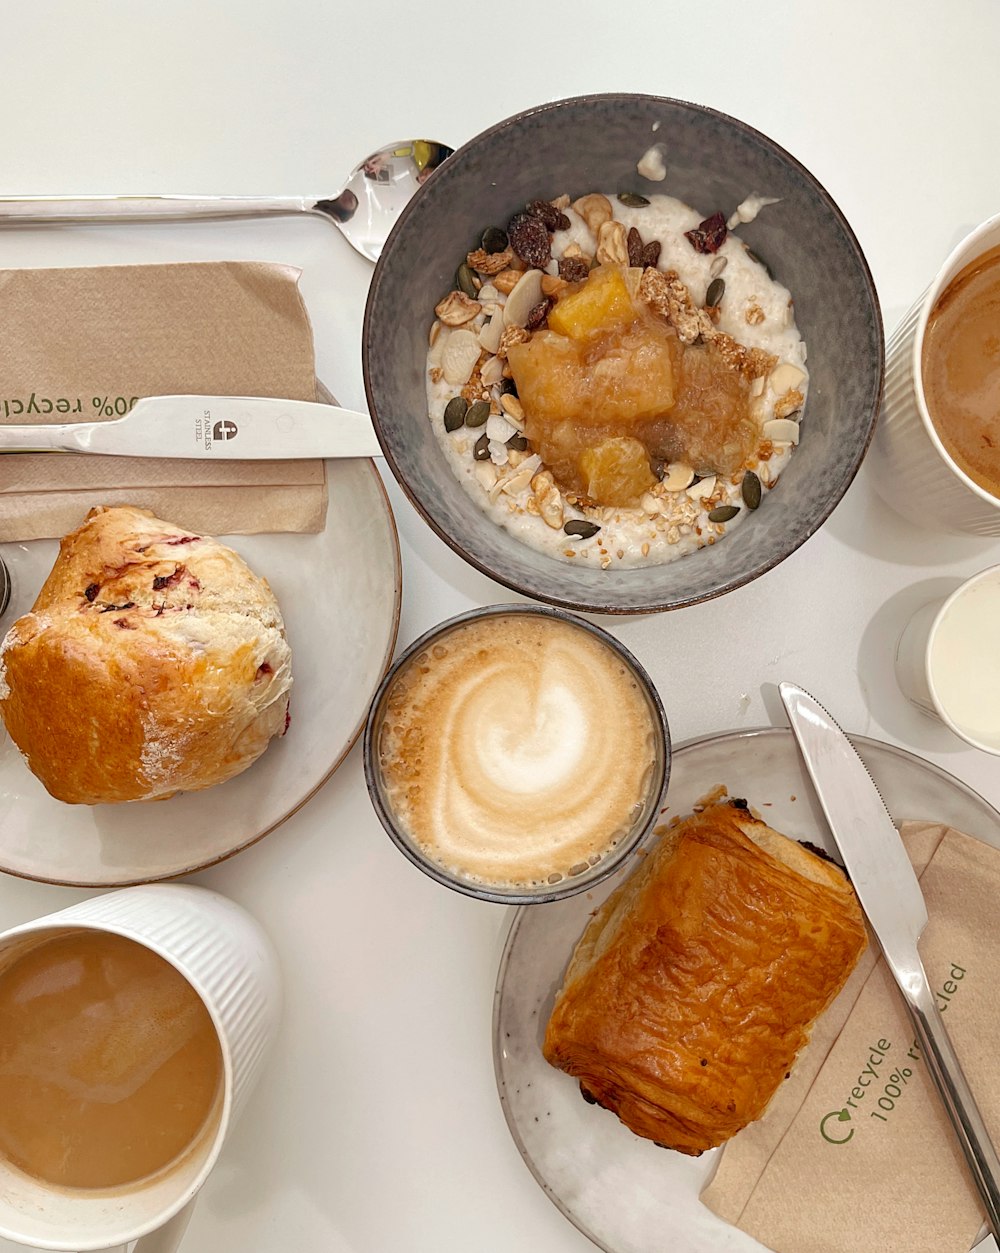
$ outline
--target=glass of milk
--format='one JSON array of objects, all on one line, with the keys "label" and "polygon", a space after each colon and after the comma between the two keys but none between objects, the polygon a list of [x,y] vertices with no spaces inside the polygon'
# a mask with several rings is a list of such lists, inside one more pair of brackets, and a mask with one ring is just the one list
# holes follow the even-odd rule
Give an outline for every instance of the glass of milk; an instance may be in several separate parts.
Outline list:
[{"label": "glass of milk", "polygon": [[895,664],[897,680],[905,696],[920,709],[942,720],[954,733],[973,746],[1000,756],[1000,564],[982,571],[967,580],[946,601],[926,604],[914,615],[902,633],[897,646]]}]

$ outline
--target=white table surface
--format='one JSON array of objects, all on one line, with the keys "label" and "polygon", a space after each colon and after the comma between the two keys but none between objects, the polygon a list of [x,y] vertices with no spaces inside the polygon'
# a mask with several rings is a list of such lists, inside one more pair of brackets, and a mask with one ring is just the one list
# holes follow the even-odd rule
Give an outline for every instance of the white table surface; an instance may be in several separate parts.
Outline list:
[{"label": "white table surface", "polygon": [[[996,69],[1000,11],[992,0],[806,3],[532,3],[395,5],[385,0],[93,0],[0,0],[0,193],[172,192],[280,195],[334,191],[356,161],[388,140],[430,135],[457,145],[500,118],[542,101],[591,91],[639,90],[707,103],[755,125],[800,158],[840,203],[867,254],[890,330],[960,236],[999,208],[1000,84]],[[398,855],[369,807],[357,748],[322,792],[274,835],[196,880],[232,896],[264,921],[284,961],[288,1013],[267,1075],[205,1189],[184,1244],[185,1253],[441,1253],[445,1251],[583,1253],[593,1247],[541,1193],[510,1139],[496,1095],[490,1047],[495,972],[511,913],[443,890]],[[675,742],[731,729],[783,723],[773,684],[792,678],[825,700],[846,729],[901,744],[952,771],[1000,806],[1000,766],[911,709],[894,686],[894,641],[912,610],[1000,557],[1000,542],[917,531],[879,501],[864,470],[822,531],[771,573],[718,601],[668,615],[605,622],[648,667],[664,698]],[[324,222],[285,220],[208,226],[12,231],[0,236],[0,266],[78,263],[82,240],[97,262],[263,256],[303,265],[302,288],[314,322],[319,374],[346,406],[364,407],[359,336],[370,267]],[[404,562],[401,646],[445,616],[513,596],[467,566],[423,525],[390,480]],[[85,894],[0,877],[0,927],[51,911]]]}]

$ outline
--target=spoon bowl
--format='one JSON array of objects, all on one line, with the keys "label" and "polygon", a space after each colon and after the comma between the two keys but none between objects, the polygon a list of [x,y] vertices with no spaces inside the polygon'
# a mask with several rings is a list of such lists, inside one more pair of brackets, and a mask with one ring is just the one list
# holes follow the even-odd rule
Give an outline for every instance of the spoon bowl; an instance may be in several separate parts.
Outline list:
[{"label": "spoon bowl", "polygon": [[453,153],[451,148],[436,141],[417,139],[390,144],[371,154],[357,165],[339,191],[323,196],[245,198],[232,196],[167,195],[144,196],[127,195],[0,197],[0,224],[115,223],[119,222],[230,219],[316,213],[334,224],[358,253],[375,262],[401,210],[430,175]]}]

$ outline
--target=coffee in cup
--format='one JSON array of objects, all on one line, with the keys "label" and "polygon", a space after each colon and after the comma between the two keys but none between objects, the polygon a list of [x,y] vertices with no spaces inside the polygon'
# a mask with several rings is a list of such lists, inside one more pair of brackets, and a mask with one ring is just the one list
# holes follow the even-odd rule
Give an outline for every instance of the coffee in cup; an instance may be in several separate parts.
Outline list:
[{"label": "coffee in cup", "polygon": [[374,705],[366,746],[369,786],[382,821],[412,859],[435,876],[472,894],[503,899],[546,899],[575,890],[606,874],[649,825],[665,783],[665,724],[657,696],[637,662],[612,637],[569,614],[511,605],[456,618],[420,641],[395,666]]},{"label": "coffee in cup", "polygon": [[1000,423],[995,405],[1000,393],[1000,213],[973,230],[951,253],[928,288],[910,309],[887,342],[885,384],[881,414],[868,459],[874,485],[884,500],[906,519],[924,527],[989,536],[1000,535]]},{"label": "coffee in cup", "polygon": [[41,1181],[62,1188],[117,1188],[156,1176],[174,1166],[219,1120],[223,1088],[223,1061],[218,1035],[203,1001],[184,977],[161,956],[125,937],[98,931],[68,930],[41,936],[0,970],[0,1155],[16,1168]]},{"label": "coffee in cup", "polygon": [[278,1019],[281,998],[276,957],[264,932],[244,910],[212,891],[190,885],[152,884],[101,895],[0,933],[0,1242],[85,1253],[136,1243],[134,1253],[164,1253],[177,1247],[195,1200],[258,1076]]},{"label": "coffee in cup", "polygon": [[1000,498],[1000,247],[991,248],[963,268],[948,284],[931,308],[924,335],[921,357],[921,373],[927,412],[948,454],[966,475],[992,495]]}]

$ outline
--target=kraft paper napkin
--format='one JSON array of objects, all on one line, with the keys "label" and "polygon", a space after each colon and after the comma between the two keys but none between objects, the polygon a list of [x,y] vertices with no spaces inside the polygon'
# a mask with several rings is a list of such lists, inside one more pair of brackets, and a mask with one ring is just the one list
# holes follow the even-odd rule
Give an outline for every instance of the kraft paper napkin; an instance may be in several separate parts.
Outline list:
[{"label": "kraft paper napkin", "polygon": [[[873,941],[845,988],[818,1024],[810,1043],[763,1118],[731,1141],[701,1199],[716,1213],[779,1253],[966,1253],[980,1229],[983,1214],[953,1134],[914,1041],[914,1032],[895,985]],[[997,925],[997,903],[1000,899],[1000,851],[941,825],[908,823],[903,826],[904,843],[921,880],[930,920],[921,942],[921,954],[950,1035],[995,1143],[1000,1141],[1000,1005],[1000,929]]]},{"label": "kraft paper napkin", "polygon": [[[298,269],[269,263],[215,262],[160,265],[0,271],[0,423],[44,423],[105,420],[124,410],[133,397],[175,393],[240,394],[315,400],[316,386],[311,328],[297,285]],[[0,455],[0,542],[58,537],[78,526],[92,505],[136,504],[186,528],[209,534],[321,530],[326,514],[326,480],[322,461],[281,461],[229,463],[72,455]]]}]

